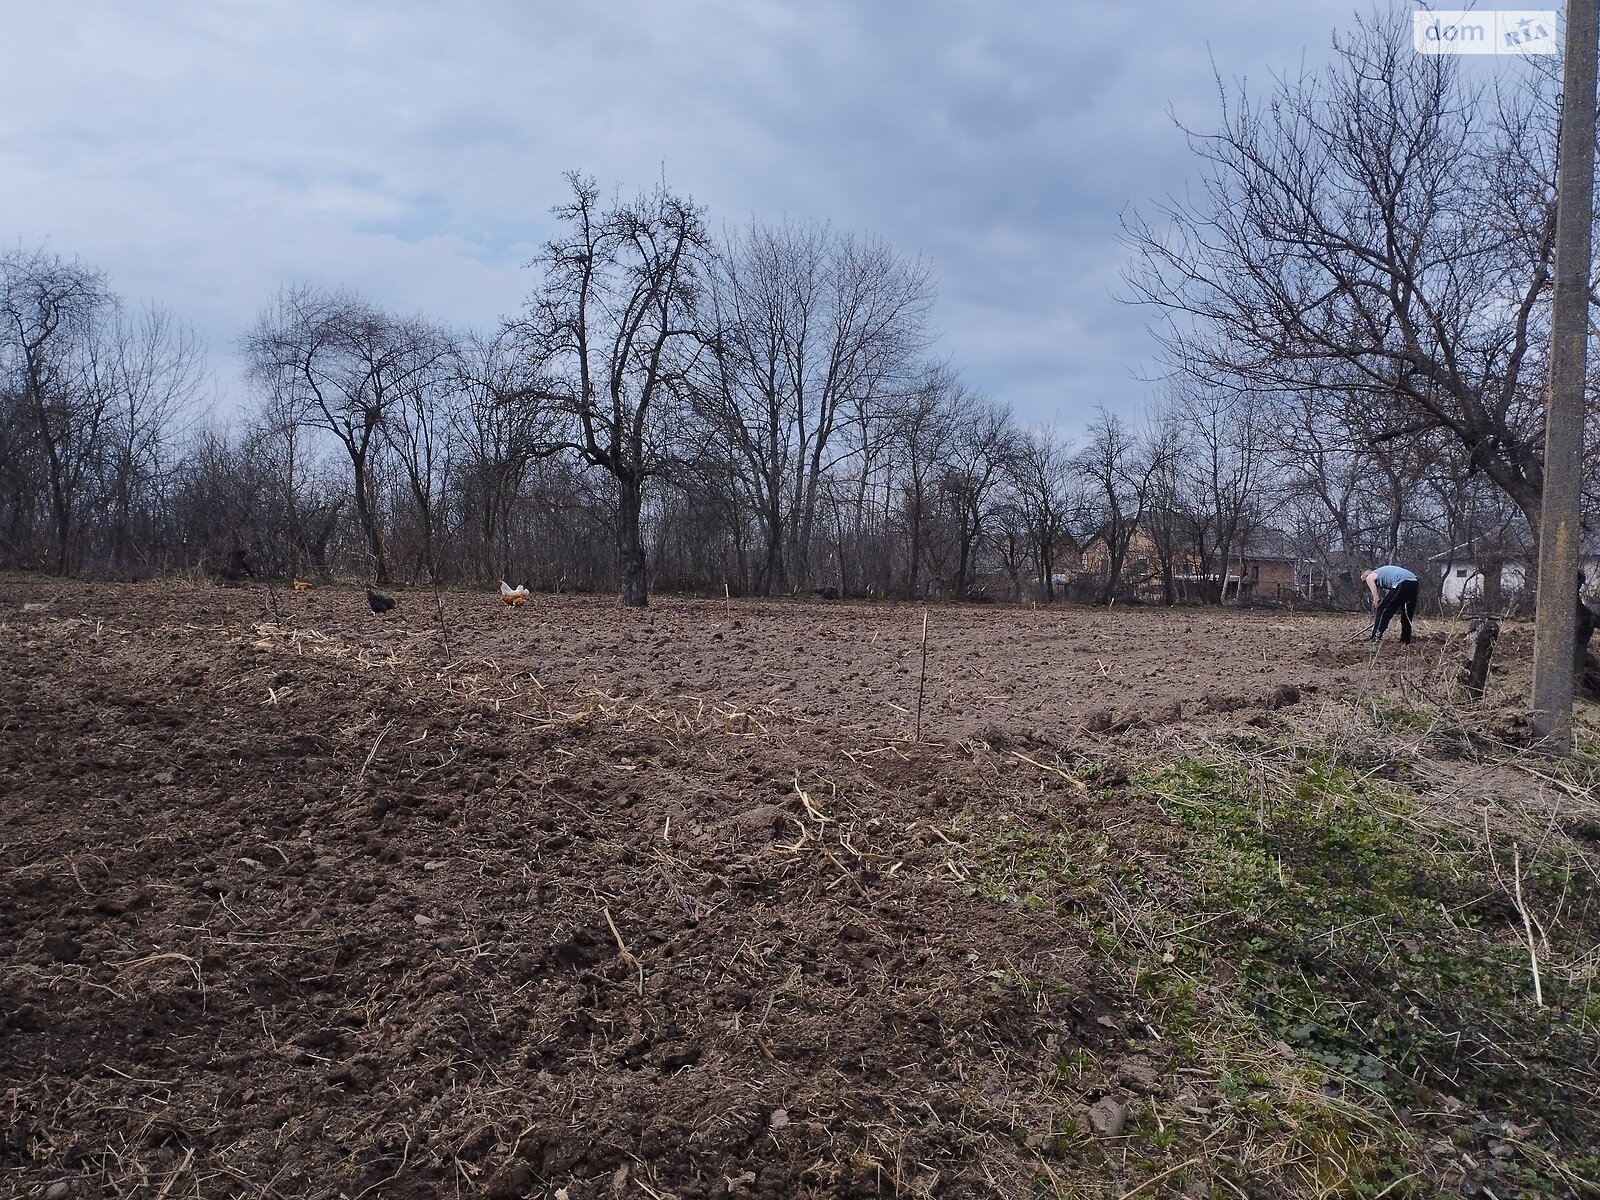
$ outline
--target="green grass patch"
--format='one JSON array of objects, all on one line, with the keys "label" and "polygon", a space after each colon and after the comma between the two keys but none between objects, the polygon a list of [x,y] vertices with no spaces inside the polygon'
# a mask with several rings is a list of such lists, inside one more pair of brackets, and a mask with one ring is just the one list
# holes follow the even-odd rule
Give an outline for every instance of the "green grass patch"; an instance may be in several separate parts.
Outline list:
[{"label": "green grass patch", "polygon": [[[1002,903],[1059,914],[1082,925],[1097,956],[1128,971],[1177,1063],[1209,1073],[1219,1101],[1211,1120],[1237,1125],[1258,1156],[1270,1150],[1272,1173],[1307,1195],[1436,1196],[1468,1182],[1502,1196],[1600,1195],[1583,1181],[1600,1179],[1600,1098],[1594,1048],[1600,1022],[1594,964],[1600,924],[1594,875],[1548,842],[1514,848],[1432,825],[1418,815],[1414,794],[1382,763],[1362,770],[1329,750],[1240,742],[1226,749],[1150,766],[1101,799],[1107,810],[1160,813],[1165,825],[1110,837],[1049,809],[1032,821],[975,820],[967,833],[969,892]],[[1535,1004],[1522,916],[1512,896],[1516,876],[1540,946],[1543,1005]],[[1183,1149],[1184,1135],[1159,1122],[1133,1139],[1155,1162]],[[1249,1187],[1244,1159],[1227,1178]]]}]

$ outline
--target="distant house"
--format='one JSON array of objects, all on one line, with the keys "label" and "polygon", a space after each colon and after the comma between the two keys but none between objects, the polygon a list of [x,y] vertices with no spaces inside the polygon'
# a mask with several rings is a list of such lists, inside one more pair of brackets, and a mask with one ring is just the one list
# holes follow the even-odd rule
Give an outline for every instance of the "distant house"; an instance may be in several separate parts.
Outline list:
[{"label": "distant house", "polygon": [[[1240,598],[1288,601],[1326,587],[1326,580],[1319,564],[1298,554],[1283,534],[1274,530],[1260,530],[1250,536],[1242,548],[1235,548],[1226,564],[1219,561],[1204,565],[1195,554],[1176,554],[1171,565],[1174,589],[1180,599]],[[1165,590],[1161,559],[1156,541],[1142,528],[1134,530],[1121,569],[1121,586],[1144,600],[1160,600]],[[1083,571],[1080,578],[1104,581],[1109,570],[1109,554],[1103,538],[1095,537],[1086,544],[1082,553]]]},{"label": "distant house", "polygon": [[1457,606],[1482,598],[1490,582],[1490,572],[1497,572],[1501,594],[1507,596],[1520,592],[1526,584],[1525,566],[1519,562],[1488,563],[1474,559],[1449,561],[1443,567],[1443,576],[1440,596],[1443,604]]},{"label": "distant house", "polygon": [[1528,570],[1521,551],[1471,540],[1431,558],[1441,576],[1440,598],[1443,605],[1459,607],[1483,598],[1485,594],[1498,589],[1499,596],[1510,597],[1521,592],[1527,584]]},{"label": "distant house", "polygon": [[1284,534],[1275,530],[1260,530],[1247,539],[1241,559],[1241,578],[1239,584],[1239,594],[1258,599],[1289,600],[1310,595],[1327,585],[1320,563],[1296,553],[1297,549]]},{"label": "distant house", "polygon": [[[1457,558],[1442,564],[1441,601],[1446,606],[1460,606],[1482,599],[1489,581],[1488,574],[1498,566],[1501,596],[1511,598],[1530,584],[1528,566],[1522,561],[1493,563],[1471,558]],[[1579,565],[1583,575],[1582,594],[1590,600],[1600,596],[1600,552],[1582,555]]]},{"label": "distant house", "polygon": [[[1156,574],[1158,558],[1156,544],[1143,528],[1136,527],[1131,534],[1123,561],[1120,579],[1123,586],[1139,590]],[[1110,569],[1110,553],[1104,534],[1096,534],[1085,542],[1079,556],[1080,568],[1077,579],[1091,581],[1105,581]]]}]

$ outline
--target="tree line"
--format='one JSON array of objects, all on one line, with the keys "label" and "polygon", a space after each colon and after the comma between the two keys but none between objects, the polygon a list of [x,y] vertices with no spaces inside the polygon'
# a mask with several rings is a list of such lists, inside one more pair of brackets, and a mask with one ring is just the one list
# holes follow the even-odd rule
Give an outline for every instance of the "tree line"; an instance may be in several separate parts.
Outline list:
[{"label": "tree line", "polygon": [[1120,415],[1064,395],[1094,413],[1077,436],[1021,422],[1005,403],[972,387],[937,347],[930,266],[878,239],[808,222],[757,223],[714,234],[702,208],[665,187],[607,200],[594,181],[574,174],[521,308],[490,330],[459,330],[339,288],[285,285],[238,340],[251,387],[243,408],[217,413],[205,348],[182,320],[158,308],[131,309],[93,266],[21,245],[0,255],[0,563],[13,568],[141,573],[216,566],[241,549],[263,573],[378,582],[514,581],[551,589],[614,590],[635,606],[654,588],[768,595],[799,591],[886,597],[1223,600],[1250,558],[1286,562],[1323,598],[1352,595],[1351,577],[1377,559],[1525,558],[1537,522],[1556,163],[1551,78],[1535,76],[1493,94],[1463,79],[1454,59],[1412,55],[1398,15],[1359,27],[1323,72],[1278,80],[1264,99],[1226,88],[1219,127],[1192,135],[1200,186],[1129,220],[1128,296],[1156,313],[1165,362],[1146,412]]}]

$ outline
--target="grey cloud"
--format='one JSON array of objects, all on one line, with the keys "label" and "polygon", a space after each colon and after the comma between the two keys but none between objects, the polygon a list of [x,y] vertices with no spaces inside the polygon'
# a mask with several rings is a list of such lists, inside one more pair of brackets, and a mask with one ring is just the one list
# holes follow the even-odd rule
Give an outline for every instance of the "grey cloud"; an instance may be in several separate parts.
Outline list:
[{"label": "grey cloud", "polygon": [[50,244],[103,265],[126,295],[155,298],[199,323],[222,353],[284,279],[348,284],[400,309],[423,309],[456,324],[486,324],[515,306],[529,284],[521,265],[551,231],[548,207],[562,198],[561,172],[576,167],[630,192],[660,177],[708,205],[714,222],[800,217],[871,232],[931,261],[941,282],[943,347],[976,386],[1017,405],[1025,419],[1058,418],[1071,426],[1096,402],[1134,410],[1148,390],[1133,377],[1150,359],[1143,315],[1108,299],[1122,260],[1117,218],[1126,205],[1181,188],[1193,169],[1167,108],[1203,125],[1212,115],[1211,68],[1254,77],[1324,54],[1330,30],[1350,22],[1346,5],[958,3],[954,0],[585,4],[468,3],[138,5],[96,1],[18,10],[9,18],[15,44],[28,46],[0,80],[0,238]]}]

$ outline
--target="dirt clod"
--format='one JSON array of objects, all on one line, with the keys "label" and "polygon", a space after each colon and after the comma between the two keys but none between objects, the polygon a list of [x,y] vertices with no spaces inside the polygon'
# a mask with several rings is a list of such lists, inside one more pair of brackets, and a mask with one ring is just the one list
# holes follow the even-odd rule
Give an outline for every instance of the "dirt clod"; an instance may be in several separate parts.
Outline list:
[{"label": "dirt clod", "polygon": [[1122,1065],[1119,1071],[1119,1079],[1128,1087],[1144,1094],[1150,1094],[1159,1090],[1161,1077],[1155,1068],[1147,1064],[1139,1062],[1127,1062]]},{"label": "dirt clod", "polygon": [[1130,1116],[1130,1110],[1126,1104],[1112,1097],[1103,1097],[1089,1107],[1089,1120],[1091,1128],[1098,1137],[1109,1138],[1120,1136],[1125,1128]]}]

